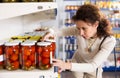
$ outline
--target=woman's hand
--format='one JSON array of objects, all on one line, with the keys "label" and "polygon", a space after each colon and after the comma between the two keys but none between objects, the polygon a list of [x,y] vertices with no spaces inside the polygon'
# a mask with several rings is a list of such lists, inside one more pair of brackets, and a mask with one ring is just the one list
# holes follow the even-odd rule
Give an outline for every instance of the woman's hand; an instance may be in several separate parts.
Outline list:
[{"label": "woman's hand", "polygon": [[59,70],[58,71],[59,73],[66,69],[69,70],[71,69],[71,63],[67,63],[62,61],[63,60],[53,59],[52,58],[53,64],[53,66],[57,66]]},{"label": "woman's hand", "polygon": [[42,41],[44,41],[48,39],[53,39],[54,40],[55,39],[55,35],[49,32],[47,33],[43,36]]},{"label": "woman's hand", "polygon": [[55,40],[55,35],[54,30],[50,29],[49,29],[47,33],[43,36],[42,41],[44,41],[48,39],[51,39]]}]

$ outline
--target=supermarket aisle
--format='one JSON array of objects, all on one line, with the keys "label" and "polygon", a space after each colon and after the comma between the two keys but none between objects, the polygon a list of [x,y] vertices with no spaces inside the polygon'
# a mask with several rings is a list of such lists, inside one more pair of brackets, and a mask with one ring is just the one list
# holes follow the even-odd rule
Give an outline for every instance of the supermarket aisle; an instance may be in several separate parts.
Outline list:
[{"label": "supermarket aisle", "polygon": [[[103,72],[103,78],[120,78],[120,72],[114,73],[115,72]],[[66,71],[61,74],[62,77],[60,78],[74,78],[74,76],[69,73],[71,72],[68,71]],[[115,73],[116,74],[117,77],[115,77]]]}]

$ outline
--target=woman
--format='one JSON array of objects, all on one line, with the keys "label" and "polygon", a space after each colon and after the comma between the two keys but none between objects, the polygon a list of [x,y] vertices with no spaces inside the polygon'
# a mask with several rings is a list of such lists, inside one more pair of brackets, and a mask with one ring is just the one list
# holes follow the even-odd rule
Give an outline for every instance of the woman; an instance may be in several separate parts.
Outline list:
[{"label": "woman", "polygon": [[60,68],[59,72],[66,69],[72,71],[76,78],[102,78],[102,66],[101,68],[102,63],[106,60],[112,51],[115,45],[116,41],[114,37],[111,35],[113,35],[111,31],[111,27],[109,21],[103,16],[102,16],[100,11],[95,5],[89,4],[85,4],[80,7],[76,13],[76,14],[73,18],[74,23],[75,21],[76,26],[64,28],[60,30],[55,32],[55,33],[52,32],[46,35],[44,38],[45,39],[52,35],[56,34],[58,36],[62,36],[73,35],[77,37],[78,49],[74,54],[71,63],[67,63],[57,59],[53,59],[54,63],[53,64],[54,66],[58,66]]}]

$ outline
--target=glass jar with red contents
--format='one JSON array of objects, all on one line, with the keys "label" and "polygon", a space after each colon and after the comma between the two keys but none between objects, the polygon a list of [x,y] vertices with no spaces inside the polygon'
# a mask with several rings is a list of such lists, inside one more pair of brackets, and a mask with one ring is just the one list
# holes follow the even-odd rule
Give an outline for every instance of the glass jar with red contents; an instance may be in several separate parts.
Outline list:
[{"label": "glass jar with red contents", "polygon": [[4,42],[0,42],[0,69],[3,69],[3,65],[4,67],[3,62],[3,48]]},{"label": "glass jar with red contents", "polygon": [[5,68],[8,70],[15,70],[19,68],[19,43],[17,42],[8,42],[6,43],[5,44],[5,48],[4,49],[5,55],[4,60],[5,58]]},{"label": "glass jar with red contents", "polygon": [[49,47],[50,49],[50,44],[52,43],[49,42],[38,42],[37,45],[37,68],[42,69],[40,70],[45,70],[51,68],[52,67],[51,63],[52,59],[51,61],[52,57],[52,52],[51,54]]},{"label": "glass jar with red contents", "polygon": [[52,56],[55,57],[56,45],[56,41],[52,39],[46,39],[46,42],[50,42],[51,43],[50,48],[50,52],[52,52]]},{"label": "glass jar with red contents", "polygon": [[26,41],[26,42],[21,43],[21,47],[20,58],[20,62],[22,69],[27,70],[31,70],[35,69],[36,65],[36,59],[35,46],[35,42]]}]

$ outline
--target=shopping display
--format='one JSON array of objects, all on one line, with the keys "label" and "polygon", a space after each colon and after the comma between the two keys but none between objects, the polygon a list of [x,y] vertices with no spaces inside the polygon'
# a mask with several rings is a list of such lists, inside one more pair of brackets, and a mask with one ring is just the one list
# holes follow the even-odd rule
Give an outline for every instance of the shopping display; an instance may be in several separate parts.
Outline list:
[{"label": "shopping display", "polygon": [[[0,44],[0,66],[5,67],[5,69],[10,70],[14,70],[21,69],[29,71],[37,68],[38,69],[43,70],[47,70],[51,68],[52,66],[52,58],[56,57],[55,56],[56,46],[56,41],[51,39],[44,41],[46,42],[40,41],[32,40],[27,37],[29,39],[21,40],[16,39],[18,38],[12,37],[10,38],[14,39],[13,38],[15,39],[13,40],[10,39],[7,43],[6,41],[5,45],[4,42]],[[3,54],[5,55],[3,59]],[[4,45],[6,46],[4,48],[3,44]],[[5,54],[2,52],[5,51]],[[3,60],[5,61],[3,64]]]},{"label": "shopping display", "polygon": [[[45,41],[42,41],[42,39],[47,29],[42,26],[44,28],[42,29],[43,28],[38,29],[40,28],[35,29],[36,26],[37,28],[36,24],[39,25],[41,22],[41,26],[42,25],[45,23],[46,26],[46,20],[39,21],[37,18],[31,19],[36,16],[35,15],[36,12],[39,14],[39,9],[37,10],[38,11],[26,13],[22,15],[14,16],[17,18],[19,18],[18,16],[21,16],[20,17],[19,21],[22,21],[23,29],[25,33],[24,33],[17,35],[12,33],[12,35],[8,41],[6,42],[3,41],[2,44],[0,41],[0,69],[7,71],[9,70],[10,72],[19,70],[23,72],[30,72],[35,70],[35,74],[37,69],[41,76],[38,77],[40,78],[44,77],[45,78],[49,78],[49,77],[46,76],[47,72],[44,76],[44,74],[41,75],[41,71],[52,71],[53,73],[53,70],[49,70],[54,66],[52,66],[52,58],[56,57],[55,53],[60,58],[65,58],[65,61],[70,61],[74,53],[77,49],[78,47],[77,43],[77,39],[76,37],[72,35],[63,37],[60,39],[61,41],[58,40],[57,42],[53,39],[55,38],[51,38]],[[104,68],[102,68],[106,71],[113,71],[116,69],[116,71],[120,71],[120,54],[119,56],[120,50],[120,9],[119,4],[120,6],[120,1],[116,0],[61,0],[63,1],[59,0],[64,4],[58,4],[60,9],[60,10],[63,9],[63,11],[57,11],[58,9],[54,12],[59,12],[60,15],[56,15],[58,20],[60,25],[58,26],[61,26],[61,24],[67,27],[71,26],[75,26],[74,22],[71,20],[72,16],[76,13],[77,9],[80,8],[80,5],[89,3],[93,3],[97,5],[98,5],[99,8],[104,11],[107,17],[110,21],[112,25],[113,30],[115,31],[114,35],[116,38],[117,43],[115,48],[116,56],[117,54],[116,61],[117,69],[116,67],[115,69],[115,64],[113,59],[111,60],[107,60],[107,62],[103,63]],[[29,4],[29,2],[33,3],[33,5],[37,3],[42,3],[46,2],[47,3],[53,2],[56,0],[1,0],[0,3],[2,4],[11,3],[9,4],[16,3],[22,3]],[[33,27],[33,31],[27,32],[25,31],[29,31],[29,26],[27,30],[27,25]],[[45,7],[49,7],[50,10],[51,8],[51,6],[46,6],[46,4],[45,3]],[[58,72],[56,78],[61,74],[59,73]],[[25,18],[30,15],[31,13],[31,16],[26,19]],[[59,50],[58,53],[56,53],[56,49]],[[49,74],[50,78],[51,78],[55,78],[50,75]],[[32,20],[38,21],[36,22],[32,22]],[[67,3],[71,1],[71,4]],[[9,17],[11,18],[9,19],[15,19],[13,18]],[[65,55],[61,53],[63,53],[64,51]],[[73,3],[76,1],[76,4]],[[34,10],[36,10],[36,5],[35,8]],[[47,15],[48,10],[47,12],[45,12]],[[34,24],[31,25],[31,22],[32,23]],[[49,24],[50,26],[53,24]],[[12,13],[7,12],[10,14]],[[42,16],[40,19],[43,18]],[[16,20],[14,21],[18,21],[19,20]],[[19,23],[17,24],[21,24],[22,23]],[[63,3],[66,2],[66,4]],[[29,5],[26,6],[29,7]],[[6,8],[5,8],[6,10],[8,9]],[[7,20],[6,17],[5,20]],[[113,55],[113,53],[110,54]],[[9,7],[11,10],[10,6]],[[44,11],[44,6],[43,9]],[[65,12],[63,13],[60,12]],[[65,13],[65,18],[64,16]],[[24,26],[25,24],[25,27],[23,27]],[[57,44],[57,48],[56,46]]]}]

